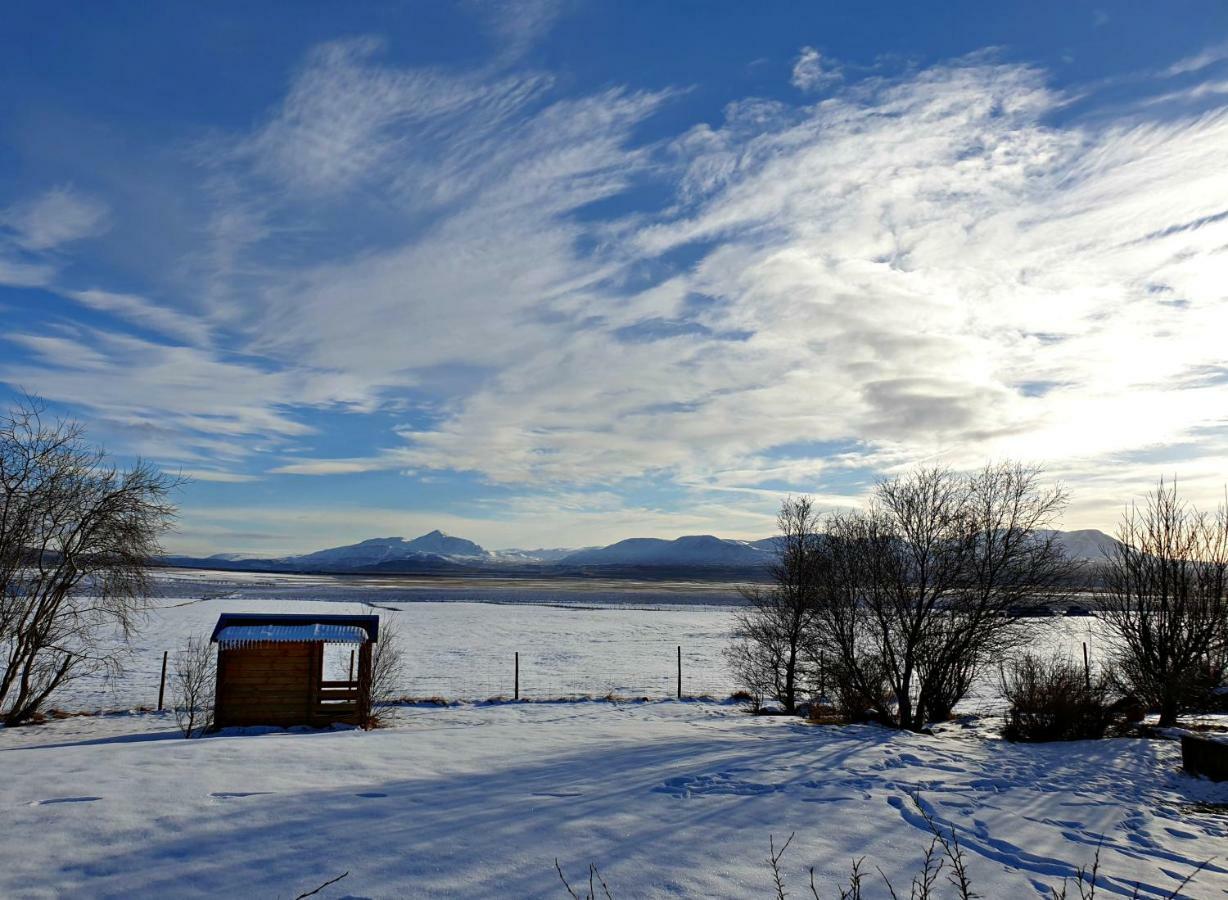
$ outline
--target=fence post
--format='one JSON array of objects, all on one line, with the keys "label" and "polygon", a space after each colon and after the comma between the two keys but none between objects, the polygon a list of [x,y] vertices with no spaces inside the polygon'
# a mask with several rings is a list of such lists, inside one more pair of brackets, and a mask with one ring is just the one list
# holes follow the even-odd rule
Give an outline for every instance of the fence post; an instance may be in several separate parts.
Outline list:
[{"label": "fence post", "polygon": [[516,700],[520,700],[519,675],[519,654],[517,650],[514,655],[515,662],[514,699]]},{"label": "fence post", "polygon": [[351,683],[354,679],[354,674],[355,652],[354,650],[351,650],[349,665],[349,674],[348,679]]},{"label": "fence post", "polygon": [[168,651],[164,651],[161,668],[160,685],[158,699],[158,711],[162,711],[164,706],[164,692],[167,669]]},{"label": "fence post", "polygon": [[1087,686],[1090,687],[1090,672],[1088,648],[1087,643],[1083,641],[1082,645],[1085,670],[1085,681]]},{"label": "fence post", "polygon": [[682,698],[682,662],[681,647],[680,644],[677,648],[677,697],[680,701]]}]

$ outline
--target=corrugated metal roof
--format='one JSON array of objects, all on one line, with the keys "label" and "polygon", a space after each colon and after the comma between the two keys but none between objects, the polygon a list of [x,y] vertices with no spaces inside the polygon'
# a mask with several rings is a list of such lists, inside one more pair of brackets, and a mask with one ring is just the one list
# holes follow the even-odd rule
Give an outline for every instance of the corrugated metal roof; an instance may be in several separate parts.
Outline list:
[{"label": "corrugated metal roof", "polygon": [[[374,615],[301,614],[223,613],[219,617],[211,637],[212,641],[217,641],[222,631],[232,627],[259,627],[272,626],[280,628],[295,626],[337,626],[362,629],[366,638],[355,638],[356,641],[369,640],[373,642],[378,640],[379,617]],[[281,640],[327,640],[324,638],[285,638]]]},{"label": "corrugated metal roof", "polygon": [[226,648],[258,643],[279,642],[363,643],[368,640],[368,633],[363,627],[355,625],[315,623],[311,624],[269,624],[229,625],[220,629],[216,636],[217,643]]}]

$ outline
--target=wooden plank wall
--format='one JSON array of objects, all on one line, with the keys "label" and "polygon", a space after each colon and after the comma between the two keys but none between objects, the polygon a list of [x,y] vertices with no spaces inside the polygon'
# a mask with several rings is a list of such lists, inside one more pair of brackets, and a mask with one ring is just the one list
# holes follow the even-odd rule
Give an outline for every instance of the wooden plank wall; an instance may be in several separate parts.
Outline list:
[{"label": "wooden plank wall", "polygon": [[291,725],[312,724],[319,677],[319,666],[316,657],[321,645],[303,642],[219,650],[218,689],[215,718],[218,727],[241,725]]}]

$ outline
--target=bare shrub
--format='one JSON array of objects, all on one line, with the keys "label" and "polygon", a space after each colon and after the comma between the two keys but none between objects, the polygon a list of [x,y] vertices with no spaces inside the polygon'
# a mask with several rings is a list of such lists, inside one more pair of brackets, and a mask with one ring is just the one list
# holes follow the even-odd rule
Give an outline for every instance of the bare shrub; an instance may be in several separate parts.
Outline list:
[{"label": "bare shrub", "polygon": [[299,894],[295,898],[295,900],[304,900],[306,898],[317,894],[325,888],[340,881],[349,875],[349,870],[340,875],[324,882],[315,888]]},{"label": "bare shrub", "polygon": [[856,669],[838,663],[831,667],[830,673],[834,691],[835,706],[845,722],[857,722],[876,721],[886,723],[891,721],[892,694],[885,668],[879,660],[868,654],[861,658]]},{"label": "bare shrub", "polygon": [[216,686],[216,653],[208,638],[192,637],[185,648],[176,654],[171,681],[172,700],[175,717],[180,730],[185,738],[198,737],[213,727],[214,698]]},{"label": "bare shrub", "polygon": [[[939,879],[943,874],[953,896],[962,900],[973,900],[983,896],[975,891],[966,853],[953,826],[941,826],[933,817],[918,794],[909,792],[909,797],[928,828],[931,838],[922,855],[921,866],[911,878],[909,900],[937,900]],[[795,835],[791,834],[778,849],[773,836],[769,836],[769,856],[765,861],[771,877],[771,896],[778,900],[784,900],[790,895],[781,862]],[[863,857],[851,861],[847,883],[831,885],[833,893],[825,895],[843,900],[864,900],[869,877]],[[582,895],[577,893],[568,882],[556,857],[555,868],[568,894],[575,900],[598,900],[599,896],[613,900],[612,892],[594,865],[590,863],[588,890]],[[1100,850],[1098,846],[1091,865],[1076,868],[1073,884],[1081,900],[1094,900],[1100,881]],[[1173,890],[1167,893],[1154,895],[1165,900],[1179,900],[1186,895],[1182,893],[1209,863],[1209,859],[1194,867]],[[1072,882],[1067,876],[1058,887],[1049,886],[1049,895],[1054,900],[1067,900]],[[902,896],[881,868],[876,867],[887,896],[894,899]],[[810,866],[808,892],[814,900],[823,898],[815,877],[815,868]],[[1141,898],[1142,886],[1136,881],[1131,898]],[[600,896],[595,892],[598,884],[603,892]]]},{"label": "bare shrub", "polygon": [[368,726],[374,726],[389,720],[400,701],[400,691],[404,680],[405,668],[404,648],[396,625],[390,621],[381,622],[378,642],[374,644],[371,661],[370,686],[371,707],[368,718]]},{"label": "bare shrub", "polygon": [[1009,740],[1031,742],[1094,739],[1102,738],[1114,721],[1109,677],[1102,675],[1091,678],[1081,666],[1065,658],[1055,656],[1047,658],[1025,653],[1008,662],[1000,671],[1001,692],[1009,703],[1004,734]]},{"label": "bare shrub", "polygon": [[880,672],[884,672],[893,697],[892,722],[902,729],[921,730],[930,721],[946,718],[983,667],[1028,642],[1027,625],[1013,614],[1021,606],[1041,605],[1061,596],[1070,583],[1074,567],[1065,559],[1050,527],[1066,503],[1063,490],[1041,488],[1039,470],[1007,462],[966,475],[942,468],[924,469],[878,484],[868,511],[829,517],[820,568],[823,593],[817,605],[818,636],[825,650],[840,663],[846,682],[864,697],[874,697]]},{"label": "bare shrub", "polygon": [[[568,895],[575,900],[600,900],[601,896],[609,900],[613,900],[613,896],[608,886],[594,864],[590,863],[588,869],[588,882],[586,892],[582,895],[577,893],[565,876],[557,857],[555,863],[556,871]],[[597,889],[598,884],[603,892],[598,896]]]},{"label": "bare shrub", "polygon": [[86,445],[80,425],[66,421],[46,422],[41,405],[29,398],[0,415],[0,718],[10,726],[32,719],[55,691],[77,678],[100,674],[114,675],[120,671],[128,638],[146,604],[149,562],[160,553],[159,538],[173,520],[175,510],[167,496],[178,482],[142,462],[122,471],[102,451]]},{"label": "bare shrub", "polygon": [[1228,509],[1221,508],[1217,516],[1208,516],[1180,500],[1175,485],[1161,483],[1141,507],[1130,507],[1118,530],[1118,541],[1103,566],[1104,593],[1101,615],[1113,638],[1115,662],[1125,688],[1159,709],[1161,726],[1174,726],[1180,713],[1207,701],[1212,690],[1223,681],[1228,644]]},{"label": "bare shrub", "polygon": [[815,617],[819,586],[819,550],[818,517],[812,499],[791,497],[783,501],[777,518],[779,534],[775,540],[776,558],[770,568],[770,586],[751,586],[741,589],[748,608],[735,613],[734,641],[725,654],[737,683],[757,698],[757,706],[767,697],[780,702],[788,714],[795,712],[802,697],[815,691]]}]

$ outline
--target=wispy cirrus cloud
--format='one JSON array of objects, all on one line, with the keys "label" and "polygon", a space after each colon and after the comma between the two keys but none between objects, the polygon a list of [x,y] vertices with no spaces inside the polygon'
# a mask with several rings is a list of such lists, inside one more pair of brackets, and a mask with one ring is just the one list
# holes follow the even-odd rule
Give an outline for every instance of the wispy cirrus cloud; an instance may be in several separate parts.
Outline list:
[{"label": "wispy cirrus cloud", "polygon": [[483,23],[498,45],[497,62],[506,64],[517,60],[547,34],[559,18],[566,14],[573,5],[572,0],[467,0],[466,4]]},{"label": "wispy cirrus cloud", "polygon": [[826,58],[814,47],[803,47],[792,68],[791,83],[800,90],[805,91],[823,90],[841,82],[844,78],[841,66]]},{"label": "wispy cirrus cloud", "polygon": [[1187,57],[1182,58],[1165,69],[1164,74],[1171,77],[1200,71],[1219,62],[1228,59],[1228,41],[1211,45],[1198,52]]},{"label": "wispy cirrus cloud", "polygon": [[18,287],[34,287],[50,284],[59,268],[53,252],[65,245],[104,233],[109,226],[107,206],[96,198],[63,185],[20,200],[0,210],[0,284]]},{"label": "wispy cirrus cloud", "polygon": [[97,199],[81,193],[68,186],[59,186],[0,211],[0,224],[10,232],[10,239],[21,248],[32,251],[43,251],[104,232],[107,227],[108,210],[106,205]]},{"label": "wispy cirrus cloud", "polygon": [[[467,473],[503,490],[489,515],[524,525],[563,498],[580,506],[568,525],[595,541],[601,528],[715,530],[703,516],[765,529],[780,491],[814,490],[832,504],[853,503],[873,477],[924,459],[971,465],[999,455],[1041,460],[1100,499],[1079,508],[1087,525],[1141,476],[1140,454],[1163,467],[1166,448],[1185,447],[1180,463],[1206,494],[1228,461],[1228,428],[1218,373],[1228,371],[1228,309],[1222,287],[1228,267],[1228,177],[1219,161],[1228,133],[1224,110],[1154,119],[1145,98],[1109,120],[1060,116],[1071,100],[1039,69],[982,55],[858,80],[810,46],[798,51],[792,80],[802,91],[827,90],[821,103],[744,98],[729,104],[722,120],[662,141],[639,136],[676,93],[619,88],[565,94],[550,76],[505,65],[466,71],[412,68],[386,62],[380,41],[361,38],[317,47],[294,74],[285,96],[249,130],[213,136],[198,154],[209,213],[193,263],[202,273],[200,293],[178,303],[99,287],[61,292],[116,324],[21,329],[7,338],[24,356],[0,366],[0,379],[28,385],[123,429],[133,445],[219,480],[288,476],[330,478],[382,471]],[[404,422],[384,433],[314,451],[316,412],[404,412]],[[657,506],[634,499],[629,484],[648,478],[670,486],[672,499]],[[520,22],[531,35],[548,17]]]},{"label": "wispy cirrus cloud", "polygon": [[131,323],[194,346],[208,344],[210,331],[208,323],[199,317],[182,313],[170,307],[152,302],[137,295],[116,293],[96,289],[66,291],[64,295],[88,308],[121,318]]},{"label": "wispy cirrus cloud", "polygon": [[[472,468],[504,482],[613,480],[659,469],[697,486],[748,487],[746,461],[802,435],[815,441],[862,440],[871,466],[941,454],[969,462],[994,454],[1090,459],[1171,441],[1206,422],[1215,389],[1188,390],[1181,381],[1192,367],[1222,364],[1225,310],[1212,275],[1223,268],[1222,174],[1213,161],[1227,134],[1223,115],[1160,125],[1137,122],[1099,130],[1049,127],[1043,119],[1064,102],[1028,67],[976,64],[939,67],[825,104],[807,114],[736,107],[722,130],[691,133],[681,143],[690,210],[639,230],[635,241],[650,256],[686,246],[705,247],[698,263],[669,288],[625,297],[616,314],[522,365],[507,367],[439,428],[407,435],[416,465]],[[650,317],[692,325],[646,343],[620,341],[619,330]],[[825,460],[794,468],[795,485],[822,477]],[[1141,360],[1134,348],[1151,343],[1158,350]],[[1039,397],[1033,386],[1055,384]]]}]

